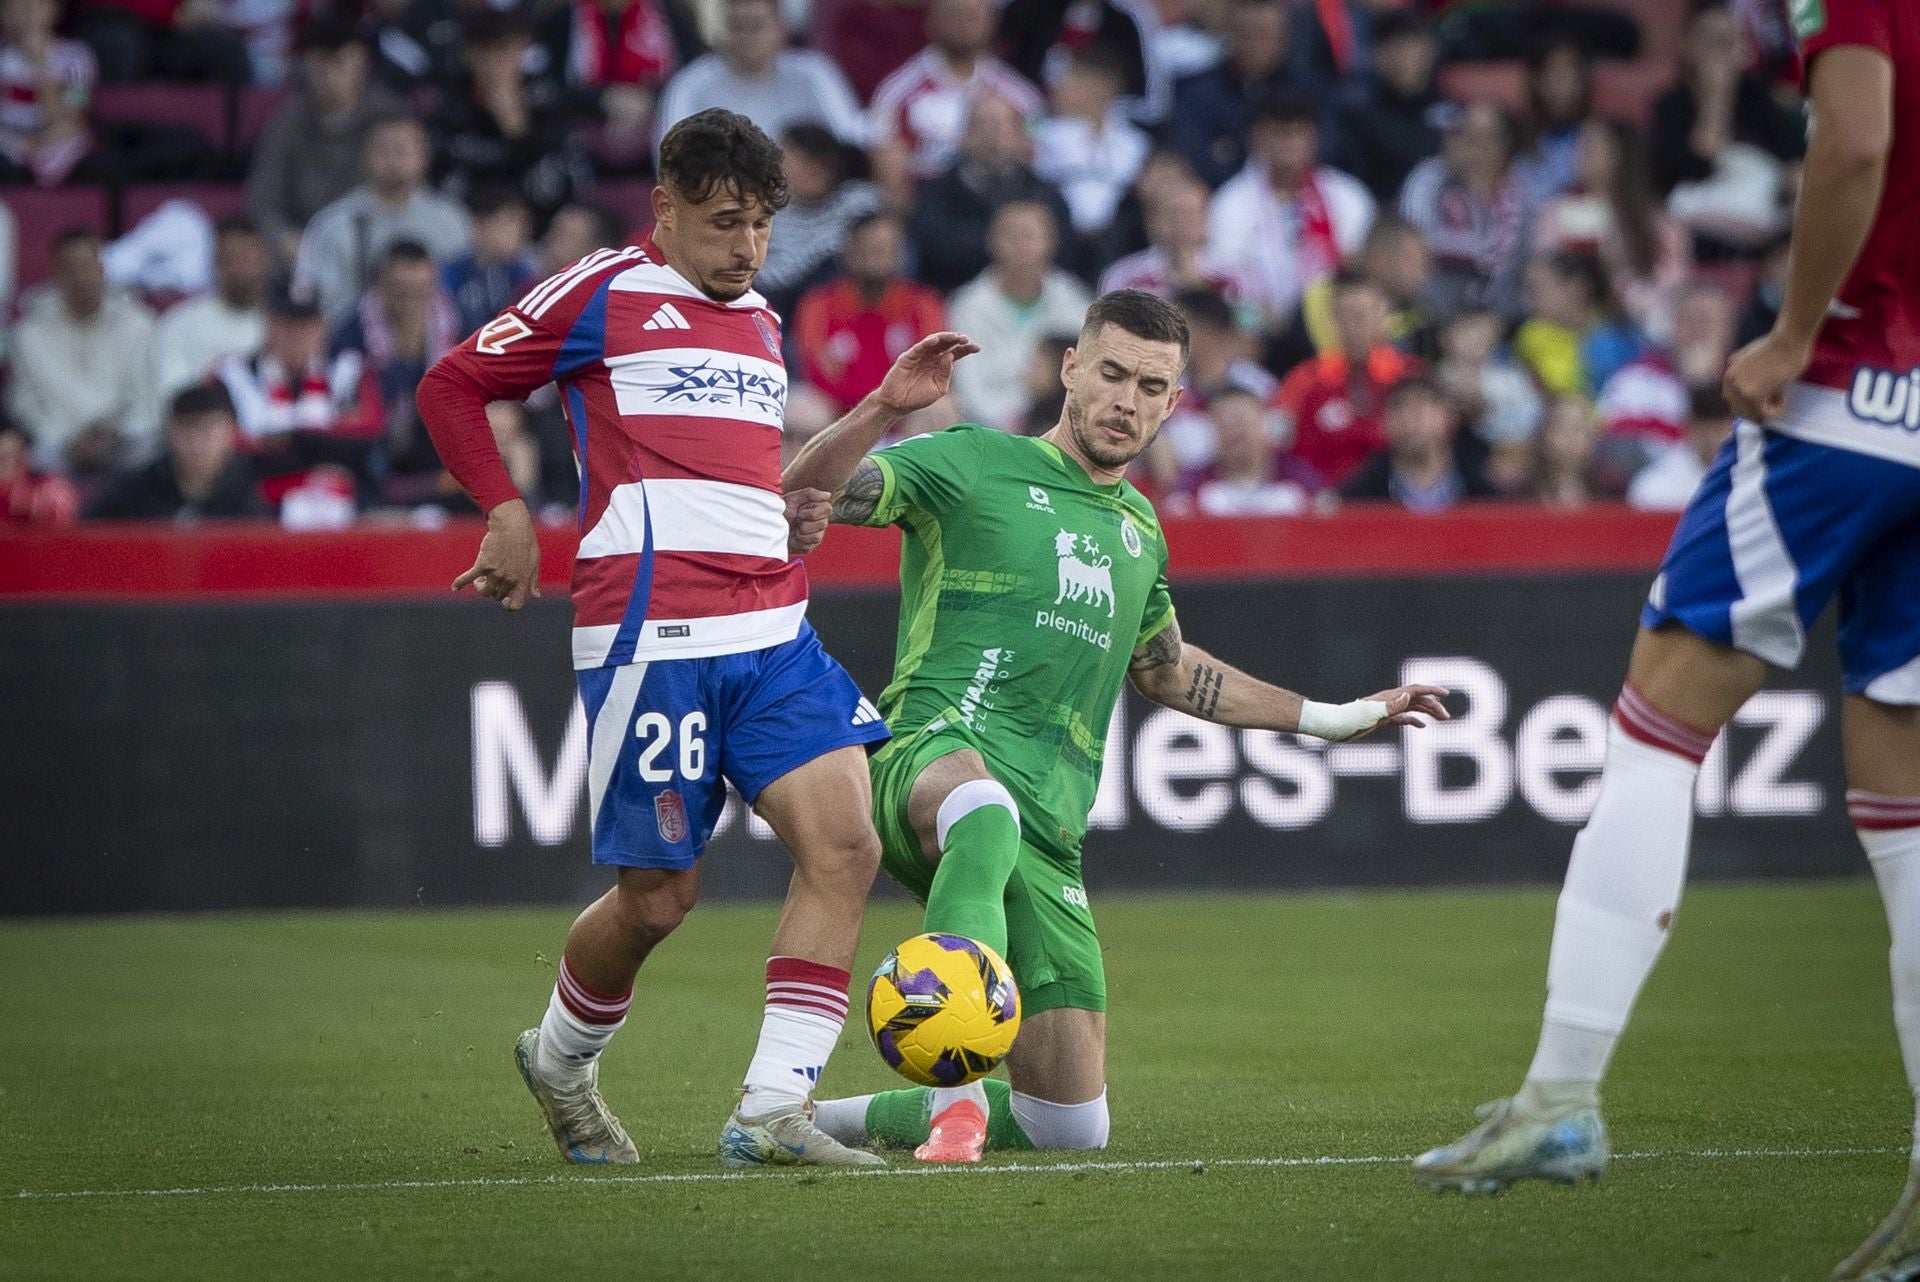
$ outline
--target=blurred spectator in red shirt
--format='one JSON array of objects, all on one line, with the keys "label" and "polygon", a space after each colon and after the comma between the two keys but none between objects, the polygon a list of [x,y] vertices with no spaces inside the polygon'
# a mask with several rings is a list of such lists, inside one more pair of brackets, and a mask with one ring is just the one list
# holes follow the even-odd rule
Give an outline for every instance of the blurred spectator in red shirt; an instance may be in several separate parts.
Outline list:
[{"label": "blurred spectator in red shirt", "polygon": [[1309,466],[1278,448],[1275,431],[1284,431],[1264,401],[1251,389],[1228,386],[1209,399],[1208,416],[1216,438],[1213,462],[1181,478],[1165,509],[1176,515],[1195,513],[1218,516],[1293,515],[1308,509],[1311,495],[1326,486],[1323,478]]},{"label": "blurred spectator in red shirt", "polygon": [[1325,477],[1328,484],[1339,485],[1375,450],[1386,444],[1382,426],[1387,390],[1421,368],[1420,363],[1387,343],[1388,303],[1378,285],[1350,270],[1337,279],[1331,304],[1339,346],[1296,367],[1282,382],[1275,403],[1292,429],[1292,453]]},{"label": "blurred spectator in red shirt", "polygon": [[679,65],[674,33],[659,0],[573,0],[553,7],[542,22],[542,43],[557,66],[574,108],[597,116],[604,124],[594,152],[605,159],[627,160],[646,157],[652,136],[652,122],[662,88]]},{"label": "blurred spectator in red shirt", "polygon": [[84,44],[53,35],[61,13],[57,0],[7,0],[0,7],[0,181],[53,187],[63,183],[95,147],[86,112],[97,76],[95,57]]},{"label": "blurred spectator in red shirt", "polygon": [[198,384],[178,392],[170,403],[162,453],[150,462],[115,476],[87,511],[89,519],[172,520],[186,524],[203,518],[263,517],[268,514],[248,459],[236,450],[236,430],[232,404],[219,384]]},{"label": "blurred spectator in red shirt", "polygon": [[993,0],[931,0],[927,14],[928,45],[882,82],[873,95],[870,126],[875,176],[898,204],[907,203],[913,180],[928,181],[956,161],[976,102],[991,95],[1013,106],[1022,127],[1042,113],[1045,104],[1034,84],[990,53],[997,13]]},{"label": "blurred spectator in red shirt", "polygon": [[76,28],[79,37],[92,48],[107,81],[161,80],[209,80],[233,84],[245,83],[249,77],[249,54],[243,37],[221,24],[221,7],[217,0],[81,0]]},{"label": "blurred spectator in red shirt", "polygon": [[[1432,258],[1420,233],[1398,214],[1388,211],[1377,216],[1349,265],[1380,288],[1389,303],[1388,338],[1397,348],[1416,356],[1430,356],[1437,350],[1438,333],[1425,307],[1425,295],[1432,276]],[[1333,316],[1334,277],[1327,277],[1306,287],[1295,316],[1282,333],[1269,337],[1262,358],[1270,368],[1288,370],[1317,354],[1337,349],[1340,340]]]},{"label": "blurred spectator in red shirt", "polygon": [[922,336],[946,328],[946,308],[938,292],[901,276],[905,238],[897,217],[874,213],[853,225],[841,255],[845,276],[818,286],[803,295],[797,310],[797,327],[805,380],[844,413],[879,385],[894,360]]},{"label": "blurred spectator in red shirt", "polygon": [[1477,470],[1463,459],[1456,443],[1458,415],[1437,383],[1423,375],[1412,375],[1395,384],[1387,393],[1385,422],[1386,448],[1377,451],[1339,488],[1343,499],[1392,501],[1414,512],[1442,511],[1465,499],[1498,497]]},{"label": "blurred spectator in red shirt", "polygon": [[0,524],[65,525],[74,519],[78,506],[78,493],[64,477],[35,470],[31,462],[32,440],[25,430],[10,421],[0,419]]}]

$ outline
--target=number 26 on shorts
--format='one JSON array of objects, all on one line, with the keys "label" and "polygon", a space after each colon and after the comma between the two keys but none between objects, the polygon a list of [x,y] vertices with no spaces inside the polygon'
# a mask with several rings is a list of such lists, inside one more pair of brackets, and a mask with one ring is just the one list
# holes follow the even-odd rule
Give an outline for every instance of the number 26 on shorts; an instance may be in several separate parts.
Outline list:
[{"label": "number 26 on shorts", "polygon": [[[648,783],[670,782],[676,775],[671,763],[659,761],[675,738],[675,727],[667,715],[656,711],[647,711],[636,719],[634,733],[641,742],[637,765],[640,777]],[[706,763],[706,743],[702,735],[708,726],[704,711],[694,710],[682,716],[678,728],[677,774],[684,779],[697,780],[703,777]]]}]

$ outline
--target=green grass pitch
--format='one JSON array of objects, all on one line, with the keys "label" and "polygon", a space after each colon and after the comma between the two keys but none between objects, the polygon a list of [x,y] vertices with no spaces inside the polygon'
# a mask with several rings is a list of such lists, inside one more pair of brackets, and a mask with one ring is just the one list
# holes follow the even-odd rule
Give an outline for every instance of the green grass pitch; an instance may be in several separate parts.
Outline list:
[{"label": "green grass pitch", "polygon": [[[510,1062],[513,1037],[542,1010],[568,914],[560,911],[299,914],[0,923],[0,1278],[867,1278],[1818,1279],[1862,1238],[1900,1190],[1911,1109],[1889,1020],[1884,925],[1874,888],[1864,881],[1695,887],[1616,1062],[1606,1101],[1618,1159],[1604,1182],[1577,1190],[1525,1184],[1494,1200],[1418,1191],[1401,1158],[1471,1125],[1471,1107],[1517,1083],[1536,1032],[1553,901],[1548,891],[1114,899],[1097,903],[1111,981],[1111,1148],[1093,1156],[1032,1154],[923,1175],[897,1156],[889,1176],[781,1171],[724,1179],[711,1151],[758,1026],[760,968],[774,907],[704,907],[648,965],[628,1026],[605,1060],[603,1086],[642,1150],[639,1168],[582,1171],[560,1163]],[[855,1023],[826,1073],[826,1093],[869,1091],[894,1084]],[[916,928],[904,906],[885,902],[869,915],[861,965]]]}]

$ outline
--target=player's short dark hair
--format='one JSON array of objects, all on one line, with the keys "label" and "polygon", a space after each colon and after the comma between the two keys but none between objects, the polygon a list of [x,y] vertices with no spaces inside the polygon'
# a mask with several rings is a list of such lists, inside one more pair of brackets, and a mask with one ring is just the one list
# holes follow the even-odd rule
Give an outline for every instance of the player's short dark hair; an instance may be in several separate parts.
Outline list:
[{"label": "player's short dark hair", "polygon": [[257,223],[251,216],[241,213],[224,215],[214,223],[214,231],[216,238],[233,235],[260,236],[261,232]]},{"label": "player's short dark hair", "polygon": [[1159,297],[1140,290],[1124,289],[1109,292],[1096,299],[1088,308],[1078,341],[1083,344],[1095,337],[1103,327],[1111,325],[1148,341],[1176,343],[1179,347],[1182,366],[1187,361],[1190,345],[1189,323],[1175,307]]},{"label": "player's short dark hair", "polygon": [[884,209],[878,209],[860,215],[849,224],[844,239],[850,241],[857,235],[877,225],[887,225],[899,230],[904,230],[899,215]]},{"label": "player's short dark hair", "polygon": [[1372,18],[1372,39],[1375,47],[1395,40],[1411,38],[1430,38],[1433,34],[1433,26],[1423,15],[1406,9],[1389,9]]},{"label": "player's short dark hair", "polygon": [[336,9],[316,15],[301,34],[300,45],[303,52],[335,52],[356,44],[364,45],[368,41],[354,18]]},{"label": "player's short dark hair", "polygon": [[676,123],[661,142],[659,176],[679,195],[694,202],[704,202],[726,188],[775,212],[785,207],[790,197],[782,154],[777,144],[745,116],[719,107],[703,110]]},{"label": "player's short dark hair", "polygon": [[1596,253],[1563,249],[1547,254],[1542,261],[1555,276],[1564,281],[1578,283],[1585,289],[1595,304],[1605,306],[1611,296],[1611,285],[1604,265]]},{"label": "player's short dark hair", "polygon": [[510,210],[531,214],[531,206],[514,184],[501,181],[478,183],[468,194],[465,203],[471,217],[475,219],[489,218]]},{"label": "player's short dark hair", "polygon": [[1407,237],[1422,238],[1421,230],[1408,219],[1394,211],[1382,211],[1373,221],[1362,240],[1361,254],[1404,241]]},{"label": "player's short dark hair", "polygon": [[1336,294],[1362,288],[1380,290],[1378,282],[1356,267],[1346,264],[1335,271],[1330,282],[1332,293]]},{"label": "player's short dark hair", "polygon": [[190,418],[216,414],[233,417],[234,409],[228,390],[218,381],[207,381],[190,385],[175,393],[169,402],[168,411],[170,419]]}]

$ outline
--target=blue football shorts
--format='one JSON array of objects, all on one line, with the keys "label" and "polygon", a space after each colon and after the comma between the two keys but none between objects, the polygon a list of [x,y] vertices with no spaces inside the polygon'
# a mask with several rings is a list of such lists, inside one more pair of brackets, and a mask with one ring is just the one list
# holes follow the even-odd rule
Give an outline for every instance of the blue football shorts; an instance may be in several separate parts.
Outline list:
[{"label": "blue football shorts", "polygon": [[876,747],[889,737],[885,724],[845,670],[823,650],[811,625],[804,622],[792,641],[759,650],[719,656],[659,660],[575,672],[588,723],[588,784],[593,863],[626,867],[688,869],[698,860],[721,814],[729,781],[751,806],[768,784],[811,760],[850,744]]},{"label": "blue football shorts", "polygon": [[1674,621],[1707,640],[1729,645],[1787,670],[1799,665],[1810,625],[1835,595],[1839,595],[1839,647],[1846,691],[1893,705],[1920,705],[1920,468],[1771,432],[1741,420],[1682,516],[1641,616],[1646,628]]}]

